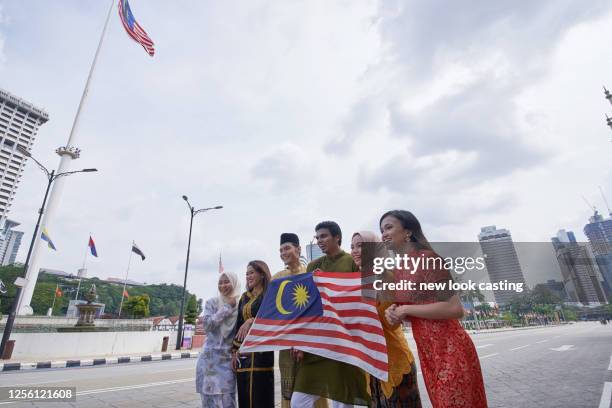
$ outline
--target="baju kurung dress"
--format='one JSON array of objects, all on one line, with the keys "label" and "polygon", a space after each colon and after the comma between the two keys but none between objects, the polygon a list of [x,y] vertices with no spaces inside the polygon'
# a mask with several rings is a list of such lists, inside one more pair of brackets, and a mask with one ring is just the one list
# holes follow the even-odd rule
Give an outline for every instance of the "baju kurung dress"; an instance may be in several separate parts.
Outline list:
[{"label": "baju kurung dress", "polygon": [[[255,352],[249,353],[239,354],[239,364],[236,375],[237,380],[238,402],[240,408],[274,408],[274,352]],[[248,291],[241,296],[238,307],[238,317],[236,323],[236,332],[242,325],[247,320],[256,316],[263,299],[263,293],[256,295]],[[234,339],[233,344],[234,350],[238,350],[241,343]]]},{"label": "baju kurung dress", "polygon": [[206,300],[203,318],[203,325],[206,332],[206,340],[197,362],[196,369],[196,391],[201,394],[203,407],[220,408],[236,408],[236,379],[231,364],[231,353],[234,331],[229,331],[225,338],[222,334],[221,325],[229,319],[236,319],[234,308],[216,298]]},{"label": "baju kurung dress", "polygon": [[403,332],[401,324],[395,325],[389,324],[385,317],[385,310],[392,304],[389,302],[378,302],[377,309],[384,333],[387,347],[389,376],[386,382],[370,376],[370,390],[372,398],[371,408],[422,408],[417,382],[417,372],[414,357],[409,347]]},{"label": "baju kurung dress", "polygon": [[[422,374],[433,408],[487,408],[487,402],[483,378],[477,352],[471,339],[457,319],[428,319],[409,317],[418,352]],[[426,269],[420,266],[416,271],[406,272],[396,272],[396,280],[409,280],[415,283],[417,288],[423,283],[449,282],[452,278],[448,270],[444,268],[436,268]],[[411,300],[397,304],[426,304],[448,299],[455,293],[447,290],[435,292],[418,290],[408,295]],[[407,255],[416,258],[440,258],[431,250],[417,250]]]}]

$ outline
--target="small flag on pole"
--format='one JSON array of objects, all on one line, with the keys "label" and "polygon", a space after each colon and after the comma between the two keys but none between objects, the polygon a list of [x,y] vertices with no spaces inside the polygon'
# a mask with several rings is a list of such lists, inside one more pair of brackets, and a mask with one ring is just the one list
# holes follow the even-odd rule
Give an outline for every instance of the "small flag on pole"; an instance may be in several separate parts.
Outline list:
[{"label": "small flag on pole", "polygon": [[60,286],[56,286],[55,295],[55,297],[61,297],[63,294],[60,288],[58,287]]},{"label": "small flag on pole", "polygon": [[128,294],[127,290],[124,289],[122,296],[127,298],[128,296],[129,298],[129,292]]},{"label": "small flag on pole", "polygon": [[94,241],[91,236],[90,236],[88,245],[90,249],[91,253],[92,256],[97,257],[99,257],[98,256]]},{"label": "small flag on pole", "polygon": [[119,15],[126,32],[132,39],[140,44],[151,57],[153,57],[155,52],[154,47],[154,43],[141,26],[137,23],[129,5],[128,0],[119,0],[118,9],[119,7]]},{"label": "small flag on pole", "polygon": [[43,228],[41,234],[41,238],[42,240],[47,242],[49,248],[56,250],[56,248],[53,243],[46,228]]},{"label": "small flag on pole", "polygon": [[219,263],[218,270],[219,274],[223,273],[224,271],[224,267],[222,263],[221,253],[219,256]]},{"label": "small flag on pole", "polygon": [[145,256],[142,251],[138,248],[136,244],[133,242],[132,248],[132,252],[136,253],[136,254],[140,255],[143,261],[145,260]]}]

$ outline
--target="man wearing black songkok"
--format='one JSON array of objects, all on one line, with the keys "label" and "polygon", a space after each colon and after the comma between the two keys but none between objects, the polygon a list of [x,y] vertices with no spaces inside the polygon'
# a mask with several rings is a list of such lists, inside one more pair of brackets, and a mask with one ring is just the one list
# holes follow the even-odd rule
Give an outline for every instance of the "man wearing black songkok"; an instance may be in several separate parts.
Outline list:
[{"label": "man wearing black songkok", "polygon": [[[286,267],[285,269],[273,275],[272,280],[300,274],[306,273],[306,266],[300,262],[300,256],[301,250],[299,238],[295,233],[282,233],[280,237],[280,256]],[[281,375],[281,408],[290,408],[290,403],[293,390],[293,386],[297,369],[297,365],[289,350],[281,350],[279,353],[279,367]],[[326,399],[322,398],[315,403],[315,408],[324,408],[328,407]]]}]

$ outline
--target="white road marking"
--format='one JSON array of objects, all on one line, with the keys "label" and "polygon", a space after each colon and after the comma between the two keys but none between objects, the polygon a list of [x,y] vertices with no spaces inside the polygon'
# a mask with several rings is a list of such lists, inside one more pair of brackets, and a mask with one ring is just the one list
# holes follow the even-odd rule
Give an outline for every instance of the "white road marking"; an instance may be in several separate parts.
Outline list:
[{"label": "white road marking", "polygon": [[599,406],[599,408],[610,408],[610,406],[612,399],[612,382],[606,382],[603,389],[601,398]]},{"label": "white road marking", "polygon": [[544,343],[549,341],[547,340],[542,340],[537,342],[535,343],[537,344],[539,344]]},{"label": "white road marking", "polygon": [[492,354],[487,355],[480,357],[479,358],[479,359],[483,359],[495,356],[499,354],[500,353],[494,353]]},{"label": "white road marking", "polygon": [[119,387],[115,387],[99,389],[95,389],[77,392],[77,396],[95,394],[109,392],[113,392],[127,390],[160,386],[187,382],[195,380],[195,376],[191,378],[173,380],[160,382],[132,385]]},{"label": "white road marking", "polygon": [[484,345],[480,345],[476,346],[476,349],[479,349],[488,347],[494,345],[492,344],[482,344]]},{"label": "white road marking", "polygon": [[610,363],[608,369],[608,370],[612,370],[612,354],[610,358]]},{"label": "white road marking", "polygon": [[562,352],[572,350],[574,346],[572,345],[563,345],[557,348],[551,348],[550,350]]},{"label": "white road marking", "polygon": [[525,348],[529,346],[529,344],[527,345],[521,346],[510,349],[510,351],[518,350],[521,349]]}]

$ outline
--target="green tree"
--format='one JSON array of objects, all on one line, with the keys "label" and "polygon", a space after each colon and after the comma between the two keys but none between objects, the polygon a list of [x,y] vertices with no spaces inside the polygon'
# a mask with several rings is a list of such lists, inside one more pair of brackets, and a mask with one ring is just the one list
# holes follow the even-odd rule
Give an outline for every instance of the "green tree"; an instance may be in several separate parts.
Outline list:
[{"label": "green tree", "polygon": [[561,299],[556,295],[544,284],[537,284],[533,289],[530,294],[532,299],[533,299],[533,303],[543,305],[556,305],[562,303]]},{"label": "green tree", "polygon": [[487,317],[491,316],[493,309],[487,302],[484,302],[477,306],[475,306],[475,310],[476,310],[482,313],[482,316]]},{"label": "green tree", "polygon": [[0,280],[2,280],[6,288],[6,293],[0,295],[0,312],[3,314],[9,314],[11,306],[15,298],[16,292],[16,288],[14,284],[15,278],[23,276],[23,265],[9,265],[7,266],[0,267]]},{"label": "green tree", "polygon": [[187,302],[185,318],[185,322],[188,324],[195,324],[198,314],[198,307],[197,300],[195,295],[190,295]]},{"label": "green tree", "polygon": [[[70,299],[74,299],[78,281],[77,277],[67,277],[41,273],[38,278],[31,303],[36,315],[45,315],[52,303],[55,287],[59,285],[64,295],[56,299],[54,314],[58,315],[65,314]],[[182,291],[182,286],[170,284],[160,284],[132,287],[127,289],[131,296],[138,296],[147,294],[149,298],[149,315],[158,316],[175,316],[179,314]],[[105,312],[111,314],[117,314],[121,303],[123,288],[121,284],[103,281],[95,277],[83,279],[80,288],[79,299],[83,299],[83,293],[88,290],[95,283],[98,296],[98,302],[105,304]],[[8,292],[0,295],[0,313],[8,314],[15,297],[16,288],[13,283],[18,276],[23,276],[23,265],[17,264],[0,267],[0,278],[4,283]],[[196,304],[201,305],[201,300],[196,299]],[[187,291],[186,296],[194,296]],[[124,301],[124,309],[127,313],[126,305]],[[141,316],[141,312],[134,316]]]},{"label": "green tree", "polygon": [[130,296],[126,302],[124,306],[126,313],[134,318],[143,318],[149,316],[149,307],[150,299],[148,294]]}]

